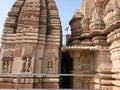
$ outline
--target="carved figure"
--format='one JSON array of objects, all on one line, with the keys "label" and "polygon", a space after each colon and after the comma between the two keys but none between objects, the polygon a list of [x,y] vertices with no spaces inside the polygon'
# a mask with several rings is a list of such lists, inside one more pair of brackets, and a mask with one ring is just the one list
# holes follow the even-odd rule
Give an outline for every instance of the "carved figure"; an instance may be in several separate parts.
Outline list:
[{"label": "carved figure", "polygon": [[22,72],[30,72],[31,62],[31,57],[26,57],[23,59]]},{"label": "carved figure", "polygon": [[2,59],[2,72],[5,73],[11,73],[12,66],[13,58],[13,51],[9,50],[8,50],[4,52]]}]

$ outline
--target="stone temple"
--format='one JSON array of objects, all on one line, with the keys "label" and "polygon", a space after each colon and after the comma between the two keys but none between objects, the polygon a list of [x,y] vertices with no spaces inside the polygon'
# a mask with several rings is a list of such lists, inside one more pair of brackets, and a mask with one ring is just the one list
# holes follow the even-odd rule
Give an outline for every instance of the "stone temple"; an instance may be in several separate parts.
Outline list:
[{"label": "stone temple", "polygon": [[[74,77],[62,77],[58,74],[70,74],[99,75],[101,80],[101,90],[120,90],[120,0],[83,0],[82,4],[80,9],[76,10],[76,11],[73,17],[70,21],[71,31],[71,35],[66,35],[67,41],[67,45],[63,47],[61,43],[62,41],[62,32],[60,19],[56,5],[54,0],[17,0],[11,9],[11,10],[8,14],[8,16],[4,25],[1,50],[0,55],[0,88],[16,88],[16,83],[18,83],[18,77],[16,74],[22,75],[19,78],[19,84],[18,84],[19,88],[71,88],[94,89],[99,87],[99,81],[97,78],[88,76]],[[35,75],[33,74],[42,74],[40,75]]]}]

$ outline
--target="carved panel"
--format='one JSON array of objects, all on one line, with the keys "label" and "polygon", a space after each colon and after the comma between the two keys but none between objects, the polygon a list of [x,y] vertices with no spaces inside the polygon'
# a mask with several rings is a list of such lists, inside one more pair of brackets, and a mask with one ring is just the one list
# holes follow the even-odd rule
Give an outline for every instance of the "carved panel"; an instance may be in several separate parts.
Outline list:
[{"label": "carved panel", "polygon": [[2,44],[2,49],[6,50],[10,49],[14,49],[16,47],[12,44]]},{"label": "carved panel", "polygon": [[28,44],[23,44],[23,54],[22,58],[23,62],[22,65],[22,72],[31,72],[31,63],[32,61],[31,60],[33,56],[34,48],[34,44],[32,44],[26,43]]},{"label": "carved panel", "polygon": [[105,15],[104,20],[107,25],[108,25],[116,21],[117,20],[119,20],[120,16],[120,0],[108,0],[110,1],[106,4],[105,9]]},{"label": "carved panel", "polygon": [[57,60],[55,53],[53,52],[48,52],[47,54],[46,52],[45,59],[46,61],[47,59],[47,64],[46,62],[47,66],[47,72],[50,73],[55,73],[56,67],[56,58]]},{"label": "carved panel", "polygon": [[23,52],[23,57],[32,57],[33,56],[34,46],[33,44],[23,44],[24,51]]},{"label": "carved panel", "polygon": [[2,73],[10,73],[11,72],[12,64],[14,57],[14,52],[12,50],[8,50],[4,52],[2,59]]},{"label": "carved panel", "polygon": [[9,50],[8,50],[4,52],[2,59],[4,61],[13,61],[14,53],[13,51]]},{"label": "carved panel", "polygon": [[39,7],[40,5],[39,0],[34,1],[36,0],[33,1],[27,0],[25,4],[24,5],[24,6],[29,7]]},{"label": "carved panel", "polygon": [[22,68],[22,72],[30,72],[31,70],[31,57],[24,57],[23,60]]},{"label": "carved panel", "polygon": [[11,10],[11,12],[19,12],[20,8],[16,7],[12,7]]},{"label": "carved panel", "polygon": [[22,20],[28,20],[39,21],[39,18],[32,15],[30,16],[20,16],[19,19]]},{"label": "carved panel", "polygon": [[31,25],[29,28],[19,27],[17,28],[17,32],[26,32],[31,33],[29,32],[33,33],[38,32],[38,29],[37,28],[33,28]]},{"label": "carved panel", "polygon": [[23,5],[24,1],[25,0],[17,0],[17,2],[15,2],[14,6],[19,7],[21,7]]},{"label": "carved panel", "polygon": [[21,9],[26,11],[29,10],[34,10],[32,11],[36,10],[34,11],[40,11],[40,8],[38,7],[24,7]]},{"label": "carved panel", "polygon": [[18,23],[21,24],[22,27],[30,27],[30,26],[34,27],[39,28],[39,22],[37,21],[31,21],[33,20],[29,21],[25,20],[27,21],[22,21],[22,20]]},{"label": "carved panel", "polygon": [[56,73],[56,71],[58,67],[57,62],[58,64],[58,57],[59,59],[58,54],[58,48],[59,50],[58,46],[46,46],[46,48],[44,54],[44,61],[43,61],[45,65],[44,64],[45,68],[44,71],[45,69],[45,73]]},{"label": "carved panel", "polygon": [[16,21],[16,17],[8,17],[6,20],[6,22],[8,22],[12,23]]},{"label": "carved panel", "polygon": [[13,61],[2,61],[2,73],[11,73],[12,71],[12,65]]},{"label": "carved panel", "polygon": [[5,27],[3,31],[4,33],[9,32],[9,33],[13,33],[14,29],[10,27]]}]

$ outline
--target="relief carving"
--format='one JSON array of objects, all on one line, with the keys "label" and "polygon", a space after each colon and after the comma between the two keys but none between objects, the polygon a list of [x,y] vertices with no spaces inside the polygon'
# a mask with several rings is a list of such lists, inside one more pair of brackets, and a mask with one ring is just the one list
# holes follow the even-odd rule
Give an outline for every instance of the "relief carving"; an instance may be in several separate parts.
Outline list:
[{"label": "relief carving", "polygon": [[11,10],[11,12],[19,12],[20,8],[16,7],[12,7]]},{"label": "relief carving", "polygon": [[11,44],[3,44],[2,47],[5,51],[5,52],[10,49],[14,49],[15,47],[15,45]]},{"label": "relief carving", "polygon": [[10,50],[8,50],[4,52],[2,59],[2,73],[11,73],[12,65],[14,58],[14,52]]},{"label": "relief carving", "polygon": [[103,11],[102,2],[96,2],[94,7],[92,11],[92,18],[90,26],[91,30],[95,30],[99,29],[100,30],[104,29],[105,25],[103,19]]},{"label": "relief carving", "polygon": [[[120,0],[111,0],[106,4],[105,11],[104,16],[105,14],[104,20],[107,25],[108,25],[115,21],[116,20],[118,20],[120,15]],[[117,16],[117,17],[116,18],[116,16]]]},{"label": "relief carving", "polygon": [[37,2],[41,2],[39,0],[35,1],[29,1],[31,0],[27,1],[26,2],[24,6],[29,7],[39,7],[40,5],[41,4]]},{"label": "relief carving", "polygon": [[21,32],[27,33],[25,32],[32,33],[38,32],[38,29],[34,28],[31,26],[29,28],[19,27],[17,28],[17,32],[23,33]]},{"label": "relief carving", "polygon": [[22,5],[23,5],[24,1],[22,0],[23,1],[17,0],[17,2],[15,2],[14,6],[19,7]]},{"label": "relief carving", "polygon": [[22,72],[31,72],[31,60],[33,56],[34,49],[34,45],[32,44],[23,44],[23,55],[22,59],[23,61],[22,68]]},{"label": "relief carving", "polygon": [[16,21],[16,17],[8,17],[6,20],[6,22],[15,22]]},{"label": "relief carving", "polygon": [[[22,16],[22,15],[18,18],[21,20],[30,20],[35,21],[39,21],[39,17],[33,16],[34,15],[28,16]],[[34,12],[33,11],[33,13],[34,13]]]},{"label": "relief carving", "polygon": [[49,53],[48,56],[48,73],[55,73],[56,69],[55,71],[56,67],[56,58],[55,53]]},{"label": "relief carving", "polygon": [[9,32],[13,32],[15,30],[13,28],[9,27],[5,27],[3,31],[4,33]]},{"label": "relief carving", "polygon": [[28,10],[35,11],[33,10],[37,11],[40,11],[40,8],[38,7],[24,7],[23,6],[22,11],[26,11]]},{"label": "relief carving", "polygon": [[57,60],[55,52],[47,52],[45,56],[45,59],[47,63],[46,62],[47,66],[47,72],[50,73],[55,73],[56,71],[56,60]]},{"label": "relief carving", "polygon": [[54,67],[52,66],[54,66],[54,62],[52,61],[48,61],[48,67],[47,65],[48,71],[48,72],[52,73],[54,71]]},{"label": "relief carving", "polygon": [[22,68],[22,72],[30,72],[31,70],[31,57],[24,57],[23,60]]}]

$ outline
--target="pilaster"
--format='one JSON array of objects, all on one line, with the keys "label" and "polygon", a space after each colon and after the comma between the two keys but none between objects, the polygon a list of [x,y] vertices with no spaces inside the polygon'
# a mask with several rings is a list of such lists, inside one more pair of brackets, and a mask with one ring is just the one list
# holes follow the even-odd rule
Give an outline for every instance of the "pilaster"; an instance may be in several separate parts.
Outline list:
[{"label": "pilaster", "polygon": [[113,79],[116,79],[111,83],[116,86],[114,88],[113,90],[119,90],[120,86],[119,82],[120,83],[119,77],[120,73],[120,39],[119,41],[120,35],[120,29],[117,29],[115,30],[109,34],[108,35],[108,40],[107,38],[108,43],[111,43],[111,46],[109,47],[111,55],[112,67],[112,72],[115,74],[112,75]]},{"label": "pilaster", "polygon": [[[95,62],[95,72],[101,76],[101,80],[102,88],[104,90],[108,89],[109,90],[113,90],[111,89],[112,85],[112,79],[113,81],[112,77],[111,66],[112,68],[112,63],[110,59],[109,46],[107,43],[106,38],[107,40],[106,36],[96,36],[92,38],[93,44],[96,46],[98,50],[94,52],[95,56],[94,58]],[[95,79],[96,84],[97,82],[96,81],[98,80]],[[97,87],[97,85],[94,86]]]},{"label": "pilaster", "polygon": [[[73,71],[70,73],[75,74],[94,74],[94,68],[93,64],[94,66],[93,56],[93,52],[88,50],[89,51],[85,50],[73,50],[69,51],[70,56],[73,58]],[[93,89],[93,85],[90,83],[94,83],[92,82],[93,78],[94,77],[88,76],[74,76],[72,79],[72,85],[74,89]]]}]

